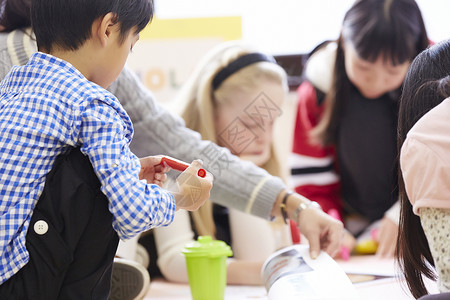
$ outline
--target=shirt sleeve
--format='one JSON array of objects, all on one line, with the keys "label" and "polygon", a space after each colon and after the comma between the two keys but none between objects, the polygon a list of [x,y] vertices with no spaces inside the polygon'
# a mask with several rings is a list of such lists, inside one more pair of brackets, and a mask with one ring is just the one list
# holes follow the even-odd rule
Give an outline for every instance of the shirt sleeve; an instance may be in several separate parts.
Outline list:
[{"label": "shirt sleeve", "polygon": [[271,222],[241,212],[230,208],[229,213],[229,223],[232,241],[231,242],[234,260],[260,261],[264,262],[271,254],[280,249],[287,246],[292,245],[292,241],[290,231],[290,227],[283,222],[281,218]]},{"label": "shirt sleeve", "polygon": [[386,211],[384,216],[388,218],[394,222],[395,224],[399,225],[400,213],[400,203],[401,202],[397,201]]},{"label": "shirt sleeve", "polygon": [[142,85],[137,77],[129,69],[125,68],[120,75],[118,79],[109,89],[120,101],[132,120],[135,133],[130,148],[138,157],[150,155],[165,154],[189,162],[199,158],[203,160],[204,166],[214,177],[214,183],[211,193],[211,199],[217,203],[227,207],[231,207],[264,218],[269,219],[271,211],[279,193],[286,188],[281,179],[271,176],[263,169],[256,167],[253,163],[242,161],[230,153],[228,149],[220,147],[209,141],[202,140],[200,134],[189,129],[185,125],[183,120],[158,104],[149,90]]},{"label": "shirt sleeve", "polygon": [[317,125],[322,115],[323,105],[319,105],[316,90],[310,82],[306,81],[298,87],[298,106],[295,123],[294,134],[293,149],[289,159],[291,171],[291,184],[295,189],[296,192],[320,204],[326,213],[331,209],[341,210],[341,204],[339,194],[339,178],[335,171],[335,157],[333,148],[327,147],[312,143],[310,139],[311,130]]},{"label": "shirt sleeve", "polygon": [[139,180],[140,163],[138,158],[131,152],[128,146],[132,133],[131,123],[126,123],[126,113],[116,109],[100,100],[93,100],[81,113],[80,140],[82,144],[81,151],[88,155],[101,184],[101,190],[109,200],[109,209],[113,215],[113,226],[121,239],[126,240],[145,230],[155,227],[167,225],[172,222],[175,209],[174,197],[168,192],[156,185],[147,184],[145,180]]},{"label": "shirt sleeve", "polygon": [[405,141],[401,149],[400,160],[401,169],[407,194],[410,201],[413,206],[414,213],[418,215],[420,207],[446,208],[450,210],[450,166],[443,160],[439,156],[430,146],[422,142],[417,139],[408,137]]},{"label": "shirt sleeve", "polygon": [[158,228],[154,230],[154,234],[158,257],[157,263],[164,277],[169,281],[187,283],[188,281],[185,258],[181,251],[187,243],[194,241],[194,233],[191,226],[188,212],[184,210],[177,211],[175,219],[171,225],[163,228]]}]

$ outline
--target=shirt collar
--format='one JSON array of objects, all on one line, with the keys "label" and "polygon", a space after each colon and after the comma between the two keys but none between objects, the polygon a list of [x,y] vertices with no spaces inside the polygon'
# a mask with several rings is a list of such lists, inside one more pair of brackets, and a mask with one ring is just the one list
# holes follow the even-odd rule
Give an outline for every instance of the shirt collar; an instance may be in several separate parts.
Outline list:
[{"label": "shirt collar", "polygon": [[64,70],[64,71],[75,74],[81,77],[81,78],[85,78],[80,71],[77,70],[73,65],[66,61],[57,57],[53,56],[53,55],[41,52],[37,52],[33,54],[32,55],[27,64],[27,65],[31,66],[32,65],[52,65]]}]

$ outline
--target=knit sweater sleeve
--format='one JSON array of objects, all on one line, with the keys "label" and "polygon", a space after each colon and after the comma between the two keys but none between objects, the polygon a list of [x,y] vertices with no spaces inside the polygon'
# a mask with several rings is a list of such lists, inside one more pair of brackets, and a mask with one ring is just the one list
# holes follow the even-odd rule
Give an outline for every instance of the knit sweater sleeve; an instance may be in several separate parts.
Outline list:
[{"label": "knit sweater sleeve", "polygon": [[37,52],[37,47],[35,42],[32,37],[32,33],[30,28],[26,28],[22,29],[18,29],[11,32],[4,32],[0,33],[0,79],[1,81],[10,70],[13,65],[24,65],[28,60],[32,53]]},{"label": "knit sweater sleeve", "polygon": [[292,174],[291,181],[291,185],[295,187],[296,192],[310,199],[318,202],[327,213],[331,209],[341,210],[341,204],[339,194],[339,178],[335,171],[335,157],[333,147],[325,147],[311,142],[310,137],[311,130],[316,126],[322,116],[323,108],[318,98],[319,91],[309,82],[305,81],[299,87],[297,91],[298,95],[298,108],[295,122],[294,133],[293,149],[289,160]]},{"label": "knit sweater sleeve", "polygon": [[0,33],[0,80],[2,80],[9,71],[11,68],[13,64],[12,63],[11,58],[8,52],[7,42],[8,38],[8,34],[4,33]]},{"label": "knit sweater sleeve", "polygon": [[[214,175],[214,186],[211,193],[211,199],[217,199],[218,204],[237,209],[267,219],[278,195],[285,187],[280,178],[270,176],[267,172],[251,163],[242,161],[230,153],[227,149],[219,147],[211,142],[202,140],[199,134],[186,128],[182,120],[159,105],[150,91],[143,86],[138,78],[126,66],[117,79],[109,89],[119,100],[131,118],[135,131],[133,141],[130,146],[131,150],[139,157],[160,154],[169,155],[188,162],[198,158],[203,160],[205,168]],[[13,35],[6,33],[0,33],[0,38],[6,42],[0,44],[0,60],[2,64],[0,71],[1,79],[7,73],[13,64],[25,64],[28,58],[36,48],[34,40],[29,38],[32,33],[28,30],[15,30]]]},{"label": "knit sweater sleeve", "polygon": [[161,154],[168,155],[189,162],[199,158],[203,160],[205,168],[214,175],[214,183],[210,199],[216,199],[216,203],[250,213],[259,217],[268,218],[278,195],[285,187],[280,179],[272,176],[262,169],[257,167],[252,162],[245,162],[232,155],[227,148],[222,148],[211,142],[203,140],[199,134],[185,127],[184,121],[180,117],[176,116],[165,109],[156,102],[152,93],[142,85],[139,79],[129,69],[125,68],[110,89],[120,101],[132,120],[135,132],[130,148],[138,157]]}]

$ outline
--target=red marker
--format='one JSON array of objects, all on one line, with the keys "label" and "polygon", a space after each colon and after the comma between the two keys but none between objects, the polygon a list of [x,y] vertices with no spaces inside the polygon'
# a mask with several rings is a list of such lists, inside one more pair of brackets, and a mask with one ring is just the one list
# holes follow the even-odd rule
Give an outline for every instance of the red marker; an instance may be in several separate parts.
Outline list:
[{"label": "red marker", "polygon": [[[163,163],[165,163],[173,169],[180,171],[182,171],[186,170],[189,166],[189,164],[184,162],[170,157],[165,156],[161,159],[161,163],[159,164],[163,165]],[[206,176],[206,172],[205,169],[202,168],[198,170],[197,174],[198,176],[203,178]]]}]

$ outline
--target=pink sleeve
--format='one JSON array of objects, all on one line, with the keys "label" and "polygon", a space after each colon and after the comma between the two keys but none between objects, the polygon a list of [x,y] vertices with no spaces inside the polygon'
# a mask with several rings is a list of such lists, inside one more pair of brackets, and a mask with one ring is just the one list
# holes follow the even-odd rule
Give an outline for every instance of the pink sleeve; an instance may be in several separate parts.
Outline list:
[{"label": "pink sleeve", "polygon": [[400,161],[401,168],[407,194],[413,207],[414,213],[418,215],[420,207],[429,207],[450,209],[450,167],[449,160],[439,155],[442,149],[439,149],[439,144],[433,143],[424,143],[414,138],[408,137],[403,145],[401,150]]}]

